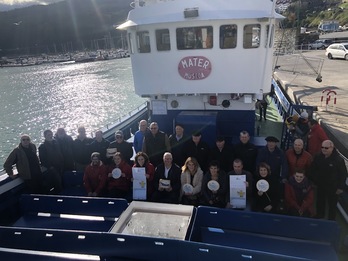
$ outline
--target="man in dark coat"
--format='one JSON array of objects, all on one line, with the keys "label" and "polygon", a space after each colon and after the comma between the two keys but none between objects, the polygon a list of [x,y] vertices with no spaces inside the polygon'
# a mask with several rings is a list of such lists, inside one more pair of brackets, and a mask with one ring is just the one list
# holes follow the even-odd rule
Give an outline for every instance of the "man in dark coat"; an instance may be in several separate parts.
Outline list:
[{"label": "man in dark coat", "polygon": [[65,129],[63,128],[58,128],[54,138],[58,142],[64,161],[64,166],[63,170],[66,171],[71,171],[75,169],[73,151],[73,140],[71,136],[67,135]]},{"label": "man in dark coat", "polygon": [[275,189],[275,194],[279,195],[279,199],[284,199],[284,185],[287,181],[288,173],[288,165],[287,160],[285,154],[282,150],[278,148],[277,144],[279,141],[275,136],[269,136],[265,139],[267,142],[266,146],[260,149],[258,153],[256,164],[257,169],[261,163],[265,163],[269,165],[271,173],[270,179],[272,179],[272,183],[276,184]]},{"label": "man in dark coat", "polygon": [[[10,177],[14,179],[18,177],[23,179],[28,193],[42,193],[42,176],[38,157],[37,156],[36,146],[32,143],[29,135],[23,134],[20,139],[20,143],[10,154],[6,160],[3,166],[6,172]],[[13,166],[15,163],[19,175],[14,175],[13,170]]]},{"label": "man in dark coat", "polygon": [[175,164],[173,162],[172,153],[166,152],[163,156],[163,163],[158,166],[155,171],[154,180],[155,191],[152,197],[152,201],[157,202],[178,204],[179,200],[181,185],[180,177],[181,173],[181,169]]},{"label": "man in dark coat", "polygon": [[235,145],[234,148],[234,154],[235,158],[238,158],[242,160],[244,170],[245,170],[253,174],[255,173],[256,167],[256,161],[258,150],[256,146],[250,142],[250,136],[248,132],[246,131],[242,131],[239,136],[240,142]]},{"label": "man in dark coat", "polygon": [[171,150],[173,157],[173,162],[179,166],[182,167],[184,164],[186,160],[184,153],[184,148],[186,143],[189,139],[189,137],[184,134],[184,128],[182,124],[177,123],[175,126],[175,133],[170,136],[169,138]]},{"label": "man in dark coat", "polygon": [[227,174],[232,168],[232,163],[234,159],[234,155],[232,147],[230,145],[226,144],[225,138],[221,136],[218,136],[216,140],[216,146],[213,147],[210,151],[210,158],[209,162],[213,160],[219,161],[220,169],[226,172]]},{"label": "man in dark coat", "polygon": [[[132,165],[131,159],[133,156],[133,151],[132,144],[124,140],[124,135],[122,131],[121,130],[117,130],[115,134],[115,141],[111,142],[109,146],[109,148],[116,148],[117,152],[120,152],[122,156],[122,157],[127,163]],[[112,161],[110,160],[109,159],[108,164],[112,164]]]},{"label": "man in dark coat", "polygon": [[282,150],[277,147],[277,143],[280,141],[275,137],[273,136],[269,136],[265,139],[267,143],[265,147],[264,147],[259,150],[256,162],[257,166],[258,167],[261,162],[267,163],[270,167],[271,171],[271,174],[274,179],[277,179],[278,183],[280,181],[285,182],[288,176],[288,166],[285,154]]},{"label": "man in dark coat", "polygon": [[162,163],[163,154],[166,152],[171,152],[171,149],[169,140],[168,136],[164,132],[160,131],[157,122],[152,122],[150,125],[150,133],[146,133],[144,137],[143,148],[143,152],[145,152],[149,157],[150,162],[156,167],[157,166]]},{"label": "man in dark coat", "polygon": [[336,216],[336,207],[338,199],[338,195],[342,193],[345,186],[345,182],[347,177],[347,171],[345,163],[342,157],[338,153],[335,148],[333,142],[330,140],[326,140],[322,142],[321,153],[314,156],[313,162],[310,169],[310,173],[309,177],[314,183],[317,187],[317,202],[316,206],[317,210],[317,218],[325,218],[326,202],[328,206],[328,220],[335,220]]},{"label": "man in dark coat", "polygon": [[94,140],[91,144],[91,151],[94,152],[98,152],[100,155],[100,160],[104,163],[102,164],[107,164],[107,159],[106,155],[108,146],[109,148],[110,143],[109,141],[103,138],[103,134],[101,130],[99,130],[95,133],[95,137]]},{"label": "man in dark coat", "polygon": [[57,141],[53,139],[53,132],[50,130],[44,130],[44,136],[45,140],[39,147],[39,156],[41,164],[43,171],[43,185],[47,193],[57,194],[61,192],[62,188],[62,176],[64,168],[64,161],[59,145]]},{"label": "man in dark coat", "polygon": [[199,131],[194,131],[192,135],[192,139],[187,142],[185,146],[184,152],[185,154],[185,158],[192,157],[196,158],[201,168],[204,172],[208,170],[209,159],[210,151],[208,144],[201,140],[202,136],[201,132]]},{"label": "man in dark coat", "polygon": [[73,149],[75,165],[77,171],[84,171],[87,166],[90,162],[90,160],[91,150],[90,145],[93,141],[93,139],[86,136],[86,132],[85,127],[81,126],[78,129],[78,133],[79,133],[73,144]]}]

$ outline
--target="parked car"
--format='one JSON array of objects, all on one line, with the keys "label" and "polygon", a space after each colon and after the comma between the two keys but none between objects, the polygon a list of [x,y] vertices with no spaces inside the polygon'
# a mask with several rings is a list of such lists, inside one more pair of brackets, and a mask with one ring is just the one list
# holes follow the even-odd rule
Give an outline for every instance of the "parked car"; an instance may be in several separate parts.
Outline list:
[{"label": "parked car", "polygon": [[328,47],[332,42],[332,40],[328,39],[320,39],[308,45],[308,48],[311,49],[324,49]]},{"label": "parked car", "polygon": [[348,60],[348,43],[335,43],[333,44],[332,44],[326,49],[326,53],[325,54],[329,59],[338,58],[342,58],[346,60]]}]

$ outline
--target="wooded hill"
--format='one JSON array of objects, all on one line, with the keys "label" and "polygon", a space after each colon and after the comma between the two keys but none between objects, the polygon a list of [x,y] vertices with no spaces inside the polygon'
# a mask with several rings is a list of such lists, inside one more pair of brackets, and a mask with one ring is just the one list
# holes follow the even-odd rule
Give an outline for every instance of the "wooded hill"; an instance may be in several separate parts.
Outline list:
[{"label": "wooded hill", "polygon": [[[121,38],[121,31],[115,30],[114,26],[125,21],[128,13],[131,9],[130,4],[133,0],[66,0],[45,6],[41,5],[31,6],[4,12],[0,12],[0,57],[5,56],[14,56],[26,54],[31,55],[37,55],[43,53],[57,53],[77,51],[116,48],[121,48],[125,42],[125,33]],[[291,4],[283,14],[286,18],[283,22],[284,27],[289,28],[309,27],[316,28],[321,20],[338,20],[343,25],[348,24],[348,0],[292,0]]]},{"label": "wooded hill", "polygon": [[131,9],[130,4],[133,0],[67,0],[47,5],[39,5],[22,8],[4,12],[0,12],[0,56],[64,52],[68,52],[85,49],[93,49],[110,47],[121,48],[121,31],[115,30],[114,26],[125,21],[128,13]]}]

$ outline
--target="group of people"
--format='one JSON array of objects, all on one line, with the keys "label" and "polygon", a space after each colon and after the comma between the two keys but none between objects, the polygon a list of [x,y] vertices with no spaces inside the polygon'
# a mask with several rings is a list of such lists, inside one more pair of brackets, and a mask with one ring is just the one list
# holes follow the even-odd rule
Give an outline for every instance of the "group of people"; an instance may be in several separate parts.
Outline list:
[{"label": "group of people", "polygon": [[12,151],[3,166],[10,177],[14,177],[11,166],[16,164],[19,176],[24,180],[30,193],[58,193],[62,190],[61,179],[63,172],[73,170],[84,171],[83,183],[88,196],[102,196],[132,199],[132,167],[144,168],[146,179],[146,200],[155,202],[188,204],[196,206],[203,205],[224,208],[240,208],[231,201],[231,175],[245,175],[246,208],[255,211],[274,213],[286,213],[299,216],[325,218],[327,203],[328,207],[328,219],[335,219],[337,199],[344,189],[347,172],[344,161],[339,155],[331,141],[317,130],[319,125],[312,121],[308,122],[307,148],[303,139],[297,138],[290,149],[284,152],[276,145],[279,141],[276,137],[270,136],[266,138],[266,146],[259,149],[251,143],[249,133],[241,131],[238,144],[230,145],[224,137],[218,136],[212,149],[202,139],[202,132],[196,131],[186,136],[183,124],[176,124],[174,133],[169,136],[159,129],[158,123],[153,122],[148,126],[147,121],[143,120],[139,122],[139,130],[135,133],[133,145],[136,154],[134,160],[132,144],[125,140],[122,131],[115,132],[115,141],[111,142],[104,139],[101,131],[97,131],[94,139],[87,137],[84,127],[78,127],[78,137],[74,140],[60,127],[54,136],[51,130],[44,131],[44,141],[39,147],[39,157],[37,157],[35,144],[31,143],[29,135],[22,135],[19,146]]}]

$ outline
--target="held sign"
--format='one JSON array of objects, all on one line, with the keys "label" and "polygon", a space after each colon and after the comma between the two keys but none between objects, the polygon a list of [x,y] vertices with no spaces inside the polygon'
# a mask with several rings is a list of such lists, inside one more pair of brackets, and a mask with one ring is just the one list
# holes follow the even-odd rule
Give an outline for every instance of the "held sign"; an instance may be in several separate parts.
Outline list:
[{"label": "held sign", "polygon": [[212,69],[211,66],[211,62],[206,58],[202,56],[187,56],[189,57],[184,57],[179,63],[178,67],[178,71],[182,78],[186,79],[187,80],[201,80],[207,78],[210,74]]}]

